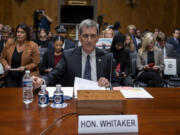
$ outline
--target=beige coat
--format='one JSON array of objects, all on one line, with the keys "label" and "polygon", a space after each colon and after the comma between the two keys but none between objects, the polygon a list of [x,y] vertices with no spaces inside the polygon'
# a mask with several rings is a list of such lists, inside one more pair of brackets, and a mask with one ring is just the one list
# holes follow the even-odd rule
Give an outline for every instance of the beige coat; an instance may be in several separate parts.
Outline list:
[{"label": "beige coat", "polygon": [[[21,66],[25,66],[26,71],[27,70],[30,70],[31,71],[31,75],[34,75],[39,76],[39,70],[38,66],[40,62],[40,56],[38,46],[35,42],[31,41],[26,41],[26,45],[23,51],[21,61]],[[8,40],[5,46],[5,47],[2,52],[1,62],[4,67],[7,65],[8,65],[12,66],[11,65],[12,56],[16,46],[16,44],[14,40],[10,39],[11,40]]]},{"label": "beige coat", "polygon": [[[164,70],[164,60],[161,49],[154,49],[154,56],[155,66],[158,66],[159,68],[159,72],[162,77],[162,73]],[[147,65],[147,51],[145,51],[141,56],[138,52],[136,64],[137,66],[138,72],[139,70],[138,77],[144,70],[144,66]]]}]

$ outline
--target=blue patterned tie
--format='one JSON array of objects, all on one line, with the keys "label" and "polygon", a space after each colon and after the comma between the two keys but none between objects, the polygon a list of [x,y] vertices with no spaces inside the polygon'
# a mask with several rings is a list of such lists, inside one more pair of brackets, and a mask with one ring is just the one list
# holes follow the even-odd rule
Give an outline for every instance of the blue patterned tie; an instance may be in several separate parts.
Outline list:
[{"label": "blue patterned tie", "polygon": [[91,71],[90,60],[90,56],[88,54],[86,61],[84,73],[84,77],[82,78],[86,79],[91,80]]}]

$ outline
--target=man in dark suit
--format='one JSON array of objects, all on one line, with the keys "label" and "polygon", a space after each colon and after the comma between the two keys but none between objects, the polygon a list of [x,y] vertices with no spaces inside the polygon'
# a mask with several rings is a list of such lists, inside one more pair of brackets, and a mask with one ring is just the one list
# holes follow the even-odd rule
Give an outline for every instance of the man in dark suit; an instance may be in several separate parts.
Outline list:
[{"label": "man in dark suit", "polygon": [[[62,48],[64,49],[62,50],[72,49],[70,48],[75,48],[75,46],[74,42],[73,42],[69,39],[67,37],[67,28],[66,30],[65,26],[62,25],[60,26],[55,27],[55,28],[57,35],[62,37],[66,40],[64,40],[64,44]],[[48,49],[52,49],[53,51],[54,47],[52,40],[49,44]]]},{"label": "man in dark suit", "polygon": [[[112,65],[113,59],[111,54],[108,54],[96,48],[96,42],[98,41],[98,37],[99,31],[97,23],[92,20],[89,19],[82,21],[79,27],[79,39],[82,45],[82,46],[77,48],[68,50],[63,53],[61,61],[57,64],[56,68],[51,72],[43,77],[47,85],[53,85],[59,82],[65,86],[73,86],[75,77],[80,77],[91,80],[96,81],[98,81],[98,85],[108,87],[110,84],[110,80],[113,84],[114,83],[116,82],[115,71],[112,67]],[[36,77],[32,77],[35,88],[38,88],[43,82],[44,81],[40,78]]]},{"label": "man in dark suit", "polygon": [[180,36],[180,29],[176,28],[175,28],[173,33],[173,37],[171,37],[166,41],[169,43],[173,45],[174,49],[178,55],[179,52],[180,54],[180,38],[179,40]]},{"label": "man in dark suit", "polygon": [[157,46],[162,49],[163,54],[164,58],[175,58],[176,57],[176,53],[174,49],[173,45],[172,45],[167,42],[166,41],[167,38],[166,37],[165,33],[161,32],[159,32],[157,36],[157,40],[158,42]]}]

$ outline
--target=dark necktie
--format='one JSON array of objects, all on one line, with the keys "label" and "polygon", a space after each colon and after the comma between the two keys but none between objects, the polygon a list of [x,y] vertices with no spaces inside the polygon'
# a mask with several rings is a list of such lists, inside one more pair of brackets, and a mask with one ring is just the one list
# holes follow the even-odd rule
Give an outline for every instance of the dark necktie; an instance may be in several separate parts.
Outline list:
[{"label": "dark necktie", "polygon": [[84,77],[82,78],[86,79],[91,80],[91,71],[90,60],[90,56],[88,54],[86,61],[84,73]]}]

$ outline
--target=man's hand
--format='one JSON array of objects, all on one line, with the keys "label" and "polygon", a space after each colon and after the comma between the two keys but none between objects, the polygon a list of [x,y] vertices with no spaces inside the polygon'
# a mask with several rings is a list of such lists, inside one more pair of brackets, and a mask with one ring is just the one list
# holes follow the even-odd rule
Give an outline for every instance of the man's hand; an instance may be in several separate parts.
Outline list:
[{"label": "man's hand", "polygon": [[144,68],[144,70],[148,70],[152,68],[148,66],[150,65],[145,65]]},{"label": "man's hand", "polygon": [[31,78],[33,81],[33,88],[36,89],[40,87],[43,83],[43,79],[38,77],[32,76]]},{"label": "man's hand", "polygon": [[6,65],[4,69],[6,70],[4,71],[8,71],[12,68],[10,67],[12,66]]},{"label": "man's hand", "polygon": [[98,81],[98,85],[101,87],[109,87],[110,85],[110,84],[108,80],[109,79],[104,78],[106,77],[101,77]]},{"label": "man's hand", "polygon": [[158,69],[159,71],[159,67],[157,66],[153,66],[153,70],[157,71]]}]

